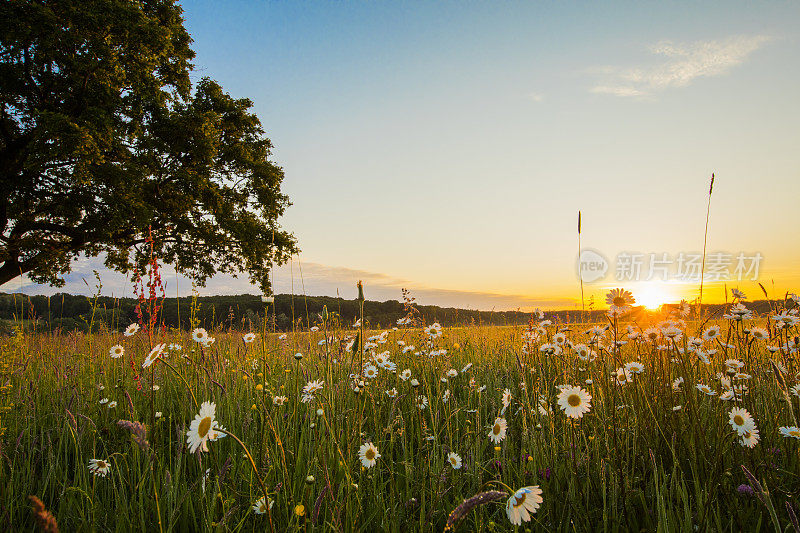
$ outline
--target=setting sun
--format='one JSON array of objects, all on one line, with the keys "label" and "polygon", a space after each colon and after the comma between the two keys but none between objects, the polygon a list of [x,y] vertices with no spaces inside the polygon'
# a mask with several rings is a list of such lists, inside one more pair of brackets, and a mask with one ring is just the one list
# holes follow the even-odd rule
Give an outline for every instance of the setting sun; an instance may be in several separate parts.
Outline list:
[{"label": "setting sun", "polygon": [[675,296],[669,288],[659,283],[648,283],[642,285],[639,289],[632,291],[637,304],[645,307],[651,310],[656,310],[666,303],[672,303],[677,300]]}]

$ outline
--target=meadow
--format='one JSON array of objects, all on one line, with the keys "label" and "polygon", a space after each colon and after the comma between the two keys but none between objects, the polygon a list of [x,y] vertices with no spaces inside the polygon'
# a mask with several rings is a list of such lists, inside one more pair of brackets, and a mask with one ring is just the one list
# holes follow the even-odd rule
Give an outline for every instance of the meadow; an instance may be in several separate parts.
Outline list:
[{"label": "meadow", "polygon": [[3,530],[122,531],[724,531],[798,531],[796,495],[800,494],[800,432],[796,418],[800,396],[798,350],[798,301],[788,296],[766,316],[754,316],[739,293],[721,315],[697,316],[690,306],[630,318],[631,296],[623,291],[610,294],[607,319],[597,324],[556,323],[545,313],[532,313],[529,326],[443,328],[410,305],[392,328],[372,329],[323,310],[305,331],[272,332],[266,323],[239,332],[231,329],[179,331],[158,326],[157,312],[120,332],[96,326],[87,333],[19,330],[0,339],[1,429],[0,448],[0,526]]}]

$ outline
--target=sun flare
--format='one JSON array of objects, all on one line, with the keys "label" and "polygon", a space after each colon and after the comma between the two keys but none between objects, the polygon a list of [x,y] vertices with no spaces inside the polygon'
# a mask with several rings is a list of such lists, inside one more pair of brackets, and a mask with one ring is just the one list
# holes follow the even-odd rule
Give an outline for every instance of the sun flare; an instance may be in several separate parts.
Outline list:
[{"label": "sun flare", "polygon": [[659,309],[664,303],[672,303],[676,301],[676,297],[668,288],[656,283],[649,283],[643,285],[633,292],[636,299],[637,304],[642,305],[648,309],[653,310]]}]

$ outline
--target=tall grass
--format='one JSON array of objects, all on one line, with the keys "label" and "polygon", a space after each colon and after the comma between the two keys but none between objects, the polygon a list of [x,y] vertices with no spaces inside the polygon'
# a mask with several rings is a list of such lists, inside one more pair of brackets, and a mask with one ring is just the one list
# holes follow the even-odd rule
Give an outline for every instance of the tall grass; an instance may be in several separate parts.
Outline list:
[{"label": "tall grass", "polygon": [[[382,331],[348,327],[318,316],[318,331],[300,331],[283,335],[260,331],[255,342],[244,343],[241,331],[210,331],[217,341],[207,349],[192,341],[189,332],[156,330],[125,337],[102,326],[87,334],[23,333],[0,340],[6,392],[2,401],[14,408],[3,415],[0,460],[0,529],[30,529],[36,521],[28,496],[37,495],[63,530],[154,530],[175,531],[251,531],[274,530],[442,531],[451,512],[476,494],[494,490],[482,505],[470,505],[457,528],[463,531],[513,530],[497,494],[533,484],[542,487],[544,502],[525,528],[548,531],[767,531],[790,528],[790,506],[800,492],[800,440],[781,436],[778,427],[794,425],[798,398],[790,390],[797,380],[797,325],[777,330],[768,318],[718,322],[722,329],[718,340],[698,342],[705,364],[691,342],[714,322],[672,322],[684,332],[672,340],[659,328],[654,342],[640,333],[667,317],[652,315],[647,323],[632,324],[624,317],[600,326],[602,335],[587,334],[588,325],[562,325],[532,320],[530,327],[467,327],[446,329],[441,337],[429,337],[418,324]],[[185,433],[198,410],[194,399],[216,403],[216,420],[249,449],[258,472],[233,436],[208,443],[209,452],[188,453]],[[580,385],[592,394],[591,410],[579,420],[568,419],[555,402],[561,384]],[[753,449],[742,446],[727,420],[732,406],[745,407],[755,418],[762,439]],[[719,400],[729,377],[724,360],[738,357],[748,378],[732,379],[733,401]],[[379,369],[377,378],[367,380],[360,365],[387,351],[397,370]],[[181,344],[148,369],[140,368],[153,343]],[[363,468],[357,455],[360,445],[372,441],[381,453],[374,468]],[[500,414],[508,421],[508,437],[497,446],[488,438],[489,427]],[[147,447],[136,441],[119,420],[145,423]],[[252,507],[263,494],[259,476],[274,504],[269,515],[255,514]],[[107,459],[112,467],[107,477],[92,476],[87,466],[91,458]],[[644,372],[611,379],[614,370],[633,360],[643,362]],[[326,381],[311,403],[301,403],[303,385],[317,379]],[[598,356],[592,363],[579,359],[571,345],[586,344]],[[125,358],[112,359],[107,350],[118,342],[125,347]],[[464,458],[458,471],[446,460],[450,450]],[[755,326],[769,327],[767,341],[751,335]],[[500,397],[506,387],[514,398],[505,410]],[[694,386],[707,383],[717,394],[709,397]],[[407,367],[419,386],[399,377]],[[417,396],[428,398],[427,409],[417,408]],[[274,405],[273,396],[287,396],[286,405]],[[743,465],[762,486],[759,488],[744,474]],[[770,506],[763,504],[761,489],[768,490]],[[99,402],[103,398],[118,402],[113,409]],[[554,348],[559,331],[567,341]],[[776,378],[776,367],[785,380],[785,389]],[[672,381],[685,378],[676,393]]]}]

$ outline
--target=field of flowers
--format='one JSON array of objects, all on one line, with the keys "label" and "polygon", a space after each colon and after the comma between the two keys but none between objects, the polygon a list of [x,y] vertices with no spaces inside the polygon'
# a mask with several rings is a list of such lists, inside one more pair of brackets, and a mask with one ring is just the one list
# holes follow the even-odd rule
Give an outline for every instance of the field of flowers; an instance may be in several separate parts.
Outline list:
[{"label": "field of flowers", "polygon": [[800,491],[800,431],[796,417],[800,392],[797,297],[778,302],[769,316],[752,316],[743,294],[736,292],[724,316],[695,317],[690,306],[631,319],[631,294],[617,289],[609,294],[610,311],[604,324],[558,324],[535,312],[528,327],[483,327],[443,328],[410,310],[391,328],[376,330],[363,323],[344,324],[324,310],[310,330],[286,333],[258,331],[167,331],[146,318],[122,332],[99,329],[88,334],[26,333],[0,339],[3,387],[0,450],[0,529],[202,531],[513,531],[800,531],[796,516]]}]

